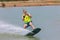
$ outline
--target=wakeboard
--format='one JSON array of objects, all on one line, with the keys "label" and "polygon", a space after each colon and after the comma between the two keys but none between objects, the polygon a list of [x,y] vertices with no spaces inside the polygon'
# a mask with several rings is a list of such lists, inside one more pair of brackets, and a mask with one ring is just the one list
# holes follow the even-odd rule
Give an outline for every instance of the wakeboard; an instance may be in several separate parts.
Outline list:
[{"label": "wakeboard", "polygon": [[40,30],[41,32],[41,28],[35,28],[34,30],[26,34],[26,36],[33,36],[39,32]]}]

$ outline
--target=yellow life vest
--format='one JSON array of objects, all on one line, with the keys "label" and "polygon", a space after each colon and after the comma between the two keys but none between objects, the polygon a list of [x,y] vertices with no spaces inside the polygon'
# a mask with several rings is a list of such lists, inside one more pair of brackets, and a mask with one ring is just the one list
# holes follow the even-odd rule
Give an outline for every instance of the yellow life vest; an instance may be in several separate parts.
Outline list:
[{"label": "yellow life vest", "polygon": [[27,23],[31,21],[31,20],[30,16],[26,15],[25,15],[24,19],[24,23]]}]

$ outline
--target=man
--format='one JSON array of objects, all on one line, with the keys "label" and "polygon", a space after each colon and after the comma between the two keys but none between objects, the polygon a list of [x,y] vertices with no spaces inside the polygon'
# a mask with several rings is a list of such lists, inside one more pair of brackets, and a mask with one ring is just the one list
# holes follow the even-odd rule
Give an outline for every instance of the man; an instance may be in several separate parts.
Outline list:
[{"label": "man", "polygon": [[31,14],[28,14],[26,10],[23,10],[22,20],[23,20],[25,24],[24,25],[24,29],[25,29],[30,26],[33,28],[31,29],[35,29],[34,25],[32,23],[31,17],[32,18]]}]

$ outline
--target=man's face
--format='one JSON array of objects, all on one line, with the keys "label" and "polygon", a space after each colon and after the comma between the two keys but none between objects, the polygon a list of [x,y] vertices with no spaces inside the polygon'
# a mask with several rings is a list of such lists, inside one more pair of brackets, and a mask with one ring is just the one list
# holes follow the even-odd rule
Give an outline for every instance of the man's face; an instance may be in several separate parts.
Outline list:
[{"label": "man's face", "polygon": [[23,13],[26,14],[27,14],[27,11],[23,10]]}]

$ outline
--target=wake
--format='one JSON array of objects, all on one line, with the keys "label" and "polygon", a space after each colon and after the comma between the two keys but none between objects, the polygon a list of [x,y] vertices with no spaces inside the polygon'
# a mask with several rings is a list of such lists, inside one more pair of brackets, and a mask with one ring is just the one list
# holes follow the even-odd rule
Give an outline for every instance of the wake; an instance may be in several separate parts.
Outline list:
[{"label": "wake", "polygon": [[24,29],[20,27],[15,26],[10,24],[8,24],[2,21],[0,21],[0,33],[5,33],[14,34],[25,35],[31,31]]}]

